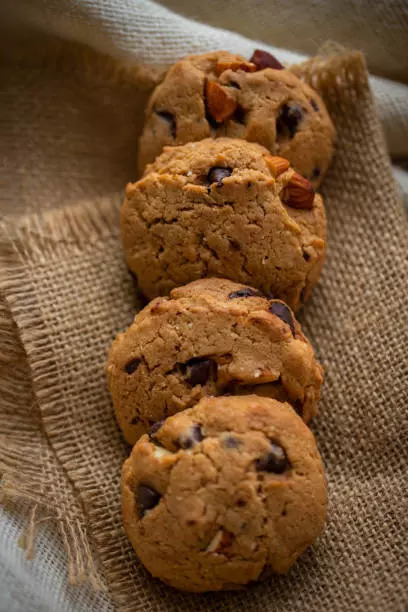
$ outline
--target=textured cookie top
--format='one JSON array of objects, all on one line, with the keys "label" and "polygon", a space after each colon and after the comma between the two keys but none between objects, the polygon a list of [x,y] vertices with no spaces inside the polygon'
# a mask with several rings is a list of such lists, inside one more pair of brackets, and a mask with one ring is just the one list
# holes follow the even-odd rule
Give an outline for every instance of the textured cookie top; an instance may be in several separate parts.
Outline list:
[{"label": "textured cookie top", "polygon": [[311,432],[289,405],[258,396],[203,398],[197,406],[172,417],[155,427],[136,444],[129,459],[124,464],[122,482],[124,523],[127,533],[139,557],[153,575],[180,589],[196,591],[236,588],[271,572],[285,573],[302,552],[313,542],[323,527],[326,511],[326,486],[322,463]]},{"label": "textured cookie top", "polygon": [[153,93],[149,102],[145,126],[139,145],[139,167],[140,171],[160,153],[164,145],[183,144],[192,141],[198,141],[209,136],[215,137],[226,136],[257,142],[266,147],[271,153],[287,157],[298,172],[307,177],[316,186],[320,183],[331,159],[333,147],[334,129],[323,102],[316,92],[268,55],[254,57],[253,63],[240,56],[222,50],[201,55],[186,57],[171,68]]},{"label": "textured cookie top", "polygon": [[[222,181],[232,175],[237,178],[249,179],[251,176],[262,180],[273,179],[277,176],[273,166],[273,158],[263,146],[238,139],[224,138],[214,139],[208,138],[198,142],[188,143],[182,146],[174,147],[165,147],[163,153],[151,164],[146,167],[144,175],[151,173],[168,174],[186,177],[185,183],[195,183],[208,186]],[[231,169],[231,173],[219,178],[219,180],[211,181],[208,172],[211,167],[222,167]],[[272,163],[267,162],[272,158]]]},{"label": "textured cookie top", "polygon": [[114,340],[108,357],[107,376],[117,418],[127,440],[132,444],[155,422],[193,405],[204,395],[242,394],[255,393],[290,402],[307,422],[316,413],[322,379],[322,369],[315,358],[313,350],[290,309],[281,301],[267,299],[253,288],[222,279],[203,279],[173,290],[169,298],[157,298],[137,314],[132,325]]},{"label": "textured cookie top", "polygon": [[167,293],[174,287],[205,276],[225,277],[257,287],[266,294],[282,299],[295,309],[308,297],[319,275],[324,260],[326,228],[325,214],[322,200],[308,181],[295,172],[284,158],[272,156],[260,145],[230,138],[218,138],[169,148],[148,168],[144,177],[136,183],[128,185],[121,213],[121,235],[128,267],[137,275],[141,289],[150,298]]}]

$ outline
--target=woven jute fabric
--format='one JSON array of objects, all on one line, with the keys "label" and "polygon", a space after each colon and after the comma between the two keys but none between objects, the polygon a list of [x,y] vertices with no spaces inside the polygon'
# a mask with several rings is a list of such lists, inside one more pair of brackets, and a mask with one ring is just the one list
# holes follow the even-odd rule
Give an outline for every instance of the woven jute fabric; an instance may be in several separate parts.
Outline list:
[{"label": "woven jute fabric", "polygon": [[[395,187],[363,60],[357,53],[314,60],[296,70],[319,90],[326,101],[338,133],[335,159],[324,184],[329,234],[329,252],[322,279],[300,317],[326,371],[323,396],[313,428],[326,465],[330,500],[327,527],[318,542],[300,559],[287,576],[276,577],[240,592],[198,595],[176,592],[150,577],[138,561],[122,530],[119,494],[120,466],[129,452],[116,425],[103,371],[107,350],[114,335],[130,323],[140,305],[132,279],[125,267],[119,240],[118,215],[122,193],[112,191],[60,209],[37,213],[15,220],[8,216],[3,220],[0,250],[0,288],[8,331],[0,334],[0,348],[9,343],[17,352],[21,370],[16,371],[15,386],[10,367],[6,378],[16,394],[20,383],[31,408],[25,408],[24,420],[0,403],[2,433],[10,443],[1,465],[7,484],[19,469],[20,493],[30,495],[39,490],[49,512],[57,514],[62,507],[66,526],[78,519],[83,540],[68,544],[85,555],[81,573],[91,564],[94,579],[106,580],[108,591],[119,611],[208,610],[316,610],[397,611],[405,609],[408,578],[405,535],[407,530],[406,505],[408,366],[406,354],[408,323],[406,303],[408,238],[405,218]],[[30,449],[25,432],[36,441]]]}]

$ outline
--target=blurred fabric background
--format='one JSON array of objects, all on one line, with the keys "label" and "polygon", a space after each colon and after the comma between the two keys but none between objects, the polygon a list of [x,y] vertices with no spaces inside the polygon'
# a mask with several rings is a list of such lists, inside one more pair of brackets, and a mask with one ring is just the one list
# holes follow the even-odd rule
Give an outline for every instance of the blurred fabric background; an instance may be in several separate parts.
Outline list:
[{"label": "blurred fabric background", "polygon": [[[136,164],[136,142],[146,96],[137,97],[129,84],[112,86],[105,78],[108,72],[100,68],[109,58],[120,59],[129,71],[136,61],[160,67],[168,65],[184,55],[220,48],[250,56],[255,46],[268,49],[286,64],[297,63],[315,54],[327,40],[365,53],[396,179],[408,206],[408,3],[404,0],[331,0],[293,1],[277,0],[236,0],[232,2],[172,0],[153,2],[145,0],[3,0],[0,7],[1,38],[0,43],[0,140],[2,148],[0,175],[0,215],[26,213],[38,208],[51,208],[90,197],[103,196],[120,190],[128,180],[133,180]],[[0,610],[10,612],[112,610],[112,604],[104,594],[94,594],[88,586],[73,587],[67,584],[65,552],[50,527],[39,533],[36,561],[27,561],[16,541],[28,517],[24,503],[19,503],[11,512],[2,510],[0,516]],[[53,123],[63,125],[72,137],[59,139],[45,128]],[[91,159],[82,144],[87,137],[99,153]],[[84,45],[91,48],[85,63],[77,60]],[[64,179],[75,171],[76,183]],[[54,179],[59,176],[60,180],[57,188]],[[19,147],[7,146],[18,141]]]}]

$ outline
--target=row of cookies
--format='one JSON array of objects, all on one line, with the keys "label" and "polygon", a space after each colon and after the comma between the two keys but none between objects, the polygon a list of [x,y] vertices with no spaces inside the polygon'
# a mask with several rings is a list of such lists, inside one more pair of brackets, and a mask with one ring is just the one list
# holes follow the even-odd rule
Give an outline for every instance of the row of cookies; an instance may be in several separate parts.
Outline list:
[{"label": "row of cookies", "polygon": [[151,573],[179,589],[199,591],[237,588],[273,572],[284,573],[319,534],[325,521],[327,498],[323,465],[312,434],[305,424],[316,414],[323,372],[293,313],[308,298],[319,277],[325,254],[326,222],[322,199],[314,191],[331,159],[334,130],[320,97],[268,54],[257,50],[250,61],[224,52],[188,57],[171,68],[150,99],[145,128],[140,140],[140,167],[151,161],[140,180],[128,186],[121,214],[121,234],[127,263],[150,302],[135,318],[133,324],[112,343],[106,372],[118,422],[133,450],[122,471],[122,498],[125,529],[141,561]]}]

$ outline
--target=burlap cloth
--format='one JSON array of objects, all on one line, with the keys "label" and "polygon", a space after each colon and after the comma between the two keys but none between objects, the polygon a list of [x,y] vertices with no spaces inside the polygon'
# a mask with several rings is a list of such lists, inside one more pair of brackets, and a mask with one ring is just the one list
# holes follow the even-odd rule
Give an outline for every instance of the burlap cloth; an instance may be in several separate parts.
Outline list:
[{"label": "burlap cloth", "polygon": [[[5,217],[2,222],[0,252],[0,467],[3,474],[3,499],[10,513],[21,498],[30,506],[30,522],[22,543],[33,556],[35,531],[47,520],[55,523],[66,548],[71,581],[87,578],[102,589],[96,609],[129,611],[196,610],[402,610],[407,602],[406,503],[408,368],[407,354],[408,326],[406,295],[408,283],[406,221],[394,185],[385,146],[362,58],[357,52],[314,61],[297,69],[323,94],[338,131],[336,157],[324,185],[329,231],[329,254],[321,283],[300,318],[327,372],[319,415],[313,426],[327,469],[330,504],[326,531],[288,574],[240,592],[196,596],[177,592],[150,578],[137,560],[122,530],[119,497],[120,466],[128,453],[114,419],[103,370],[107,349],[116,332],[129,324],[138,306],[134,284],[124,265],[118,234],[118,214],[124,182],[134,178],[134,143],[141,124],[140,109],[155,77],[141,69],[120,68],[111,62],[102,63],[100,73],[82,50],[71,63],[60,62],[59,80],[74,70],[80,93],[83,79],[93,79],[95,87],[89,92],[87,132],[91,139],[93,123],[106,117],[106,131],[93,134],[97,141],[76,145],[69,136],[69,125],[79,120],[75,113],[62,118],[53,136],[77,153],[76,178],[81,174],[81,156],[95,152],[95,168],[84,171],[83,183],[93,182],[94,196],[80,202],[81,181],[67,181],[73,156],[51,160],[45,147],[36,167],[37,179],[24,173],[24,149],[14,150],[12,138],[8,143],[10,164],[21,163],[22,183],[9,185],[8,197],[23,211],[44,192],[53,206],[64,201],[68,206],[19,218]],[[106,175],[101,158],[112,160],[117,152],[117,173]],[[34,104],[46,103],[50,91],[39,86]],[[27,157],[31,154],[30,138],[42,138],[40,133],[27,138]],[[16,67],[31,60],[16,55]],[[117,96],[118,114],[111,113]],[[60,87],[65,98],[73,93]]]}]

